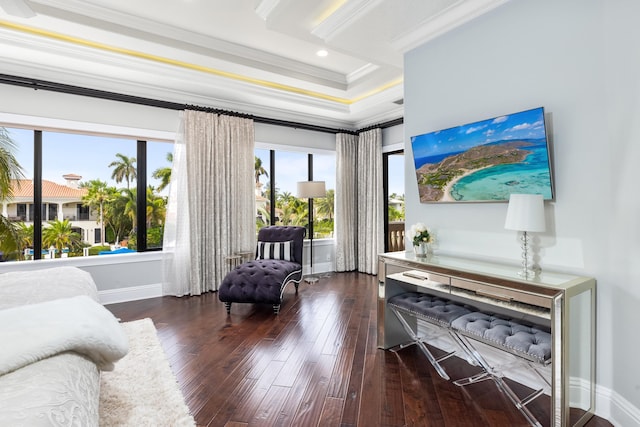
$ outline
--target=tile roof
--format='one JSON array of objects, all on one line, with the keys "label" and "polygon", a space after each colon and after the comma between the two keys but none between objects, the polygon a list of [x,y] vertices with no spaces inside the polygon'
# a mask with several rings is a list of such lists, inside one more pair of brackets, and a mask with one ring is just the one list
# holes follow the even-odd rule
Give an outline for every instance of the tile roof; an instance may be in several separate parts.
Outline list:
[{"label": "tile roof", "polygon": [[[46,180],[42,180],[42,195],[43,199],[70,199],[68,198],[78,199],[82,198],[87,193],[87,189],[83,188],[74,188],[59,184]],[[29,198],[33,199],[34,190],[33,181],[31,180],[22,179],[20,180],[12,180],[13,196],[15,198]]]}]

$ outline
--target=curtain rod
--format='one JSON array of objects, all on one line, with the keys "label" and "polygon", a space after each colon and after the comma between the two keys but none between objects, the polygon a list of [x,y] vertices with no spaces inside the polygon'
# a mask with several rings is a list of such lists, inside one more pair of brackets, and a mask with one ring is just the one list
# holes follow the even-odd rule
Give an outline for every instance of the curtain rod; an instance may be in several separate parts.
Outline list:
[{"label": "curtain rod", "polygon": [[344,133],[357,135],[358,133],[378,127],[383,128],[394,126],[403,123],[403,118],[397,119],[355,131],[289,121],[263,117],[242,113],[209,107],[185,104],[155,99],[124,94],[43,80],[9,75],[0,73],[0,83],[5,84],[43,90],[85,96],[95,98],[129,103],[173,110],[183,110],[187,109],[252,119],[258,123],[268,124],[300,129],[330,133]]}]

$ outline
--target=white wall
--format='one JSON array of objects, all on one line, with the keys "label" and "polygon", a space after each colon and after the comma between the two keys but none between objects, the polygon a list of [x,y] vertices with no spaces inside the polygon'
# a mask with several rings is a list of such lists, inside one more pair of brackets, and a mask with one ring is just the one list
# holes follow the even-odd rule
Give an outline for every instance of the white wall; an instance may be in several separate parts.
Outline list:
[{"label": "white wall", "polygon": [[405,57],[405,115],[407,224],[423,221],[437,231],[440,251],[517,262],[520,254],[516,234],[503,228],[507,205],[503,203],[462,204],[423,204],[419,202],[409,140],[410,136],[540,106],[545,106],[552,142],[552,156],[556,200],[545,207],[549,230],[539,236],[542,269],[562,270],[595,277],[598,283],[598,337],[597,350],[598,413],[607,415],[622,425],[640,424],[640,379],[637,362],[640,344],[633,329],[640,321],[640,270],[632,266],[640,251],[640,193],[635,186],[638,181],[637,165],[640,158],[640,58],[637,51],[640,40],[640,28],[633,19],[640,15],[640,2],[629,0],[521,0],[508,3],[466,25],[409,52]]},{"label": "white wall", "polygon": [[146,252],[146,253],[81,257],[75,257],[63,259],[14,262],[0,263],[0,273],[11,271],[29,271],[61,266],[73,266],[89,272],[96,284],[101,302],[107,304],[162,296],[162,275],[161,252]]}]

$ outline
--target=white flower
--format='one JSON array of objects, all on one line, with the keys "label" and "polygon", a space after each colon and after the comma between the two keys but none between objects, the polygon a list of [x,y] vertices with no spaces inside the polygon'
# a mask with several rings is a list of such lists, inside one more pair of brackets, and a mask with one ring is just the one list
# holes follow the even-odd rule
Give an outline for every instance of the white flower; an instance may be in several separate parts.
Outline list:
[{"label": "white flower", "polygon": [[431,242],[431,234],[428,228],[425,224],[419,222],[411,226],[410,231],[410,236],[412,240],[414,245],[416,245],[420,242]]}]

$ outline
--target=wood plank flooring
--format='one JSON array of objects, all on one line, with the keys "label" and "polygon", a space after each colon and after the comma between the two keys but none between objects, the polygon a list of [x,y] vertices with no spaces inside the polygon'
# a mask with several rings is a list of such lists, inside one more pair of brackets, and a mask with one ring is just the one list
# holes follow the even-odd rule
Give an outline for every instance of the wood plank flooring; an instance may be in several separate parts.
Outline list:
[{"label": "wood plank flooring", "polygon": [[[163,297],[106,306],[123,322],[148,317],[153,318],[161,342],[187,403],[199,426],[527,426],[525,419],[498,390],[490,380],[462,388],[440,378],[414,345],[396,353],[378,349],[376,345],[376,277],[358,273],[335,273],[312,285],[302,283],[297,295],[292,284],[286,288],[283,304],[279,315],[274,315],[270,305],[234,304],[228,317],[215,292],[196,297]],[[453,379],[467,376],[475,370],[465,362],[454,358],[443,363]],[[530,407],[536,416],[548,421],[549,399],[541,396]],[[587,425],[591,427],[612,426],[606,421],[595,417]]]}]

